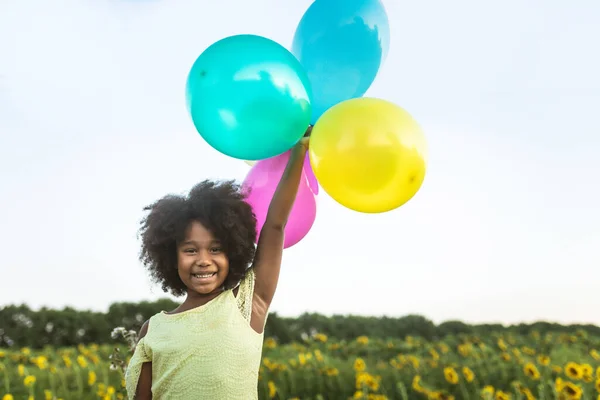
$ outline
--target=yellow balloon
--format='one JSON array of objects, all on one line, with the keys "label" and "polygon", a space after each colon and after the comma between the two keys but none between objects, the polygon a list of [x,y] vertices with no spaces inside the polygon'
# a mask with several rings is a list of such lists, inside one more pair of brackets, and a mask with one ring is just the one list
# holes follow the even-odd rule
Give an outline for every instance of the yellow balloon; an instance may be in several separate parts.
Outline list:
[{"label": "yellow balloon", "polygon": [[309,150],[311,165],[319,183],[326,192],[341,205],[356,211],[368,213],[381,213],[400,207],[412,198],[420,188],[425,177],[427,158],[427,145],[423,132],[415,120],[403,109],[388,101],[372,98],[357,98],[338,103],[323,114],[312,129]]},{"label": "yellow balloon", "polygon": [[245,163],[250,166],[254,166],[257,162],[258,161],[244,160]]}]

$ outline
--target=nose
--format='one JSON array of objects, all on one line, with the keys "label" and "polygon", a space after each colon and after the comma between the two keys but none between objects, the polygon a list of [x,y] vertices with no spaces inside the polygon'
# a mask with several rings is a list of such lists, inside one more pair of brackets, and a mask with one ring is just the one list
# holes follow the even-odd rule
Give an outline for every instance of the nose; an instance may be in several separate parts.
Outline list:
[{"label": "nose", "polygon": [[200,266],[210,266],[212,262],[211,260],[210,253],[206,250],[202,250],[197,253],[198,255],[196,260],[196,264]]}]

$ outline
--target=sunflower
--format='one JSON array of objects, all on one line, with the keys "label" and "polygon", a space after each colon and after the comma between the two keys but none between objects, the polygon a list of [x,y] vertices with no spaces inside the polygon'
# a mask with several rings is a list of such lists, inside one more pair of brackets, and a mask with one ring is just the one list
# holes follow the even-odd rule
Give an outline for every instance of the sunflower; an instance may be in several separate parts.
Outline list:
[{"label": "sunflower", "polygon": [[568,362],[565,366],[564,371],[565,373],[569,378],[578,380],[582,378],[583,374],[582,370],[578,364],[574,362]]},{"label": "sunflower", "polygon": [[522,389],[521,390],[521,394],[523,394],[525,398],[525,400],[535,400],[535,398],[533,394],[530,389],[526,388]]},{"label": "sunflower", "polygon": [[547,356],[543,355],[539,355],[537,358],[539,364],[545,366],[549,365],[550,361],[550,358]]},{"label": "sunflower", "polygon": [[584,363],[585,364],[581,364],[582,377],[585,382],[590,384],[593,380],[593,375],[594,371],[592,366],[590,364]]},{"label": "sunflower", "polygon": [[427,391],[425,389],[421,384],[421,377],[418,375],[413,376],[412,385],[413,390],[414,390],[419,393],[423,393]]},{"label": "sunflower", "polygon": [[26,387],[30,387],[34,385],[36,381],[36,377],[32,375],[27,375],[24,380],[24,384]]},{"label": "sunflower", "polygon": [[558,373],[558,374],[562,373],[562,367],[555,365],[554,364],[551,368],[553,372]]},{"label": "sunflower", "polygon": [[354,363],[354,370],[357,372],[361,372],[365,370],[366,369],[366,365],[363,359],[361,358],[357,358]]},{"label": "sunflower", "polygon": [[529,362],[524,367],[524,371],[525,375],[534,380],[538,380],[540,378],[540,374],[538,369],[537,368],[533,363]]},{"label": "sunflower", "polygon": [[559,393],[561,392],[564,385],[565,384],[562,378],[558,377],[557,377],[555,381],[555,390],[558,394]]},{"label": "sunflower", "polygon": [[466,366],[462,368],[462,372],[464,376],[466,381],[470,383],[471,382],[474,380],[475,376],[472,370]]},{"label": "sunflower", "polygon": [[495,395],[495,400],[510,400],[510,394],[504,392],[500,390],[498,390]]},{"label": "sunflower", "polygon": [[486,385],[482,390],[481,393],[483,397],[489,396],[493,396],[495,392],[495,391],[494,387],[490,385]]},{"label": "sunflower", "polygon": [[362,345],[367,345],[369,342],[369,338],[366,336],[360,336],[356,339],[357,343],[358,343]]},{"label": "sunflower", "polygon": [[506,344],[503,339],[499,339],[497,342],[498,347],[503,351],[506,351],[507,347]]},{"label": "sunflower", "polygon": [[470,354],[472,350],[472,345],[469,343],[466,343],[458,345],[458,352],[464,357],[468,357]]},{"label": "sunflower", "polygon": [[525,346],[524,345],[521,349],[523,353],[527,355],[532,356],[536,354],[536,351],[533,349],[529,347]]},{"label": "sunflower", "polygon": [[578,400],[582,398],[583,392],[581,388],[571,382],[565,382],[562,387],[562,389],[560,393],[566,396],[570,400]]},{"label": "sunflower", "polygon": [[268,381],[268,387],[269,397],[270,399],[274,398],[277,393],[277,388],[274,382],[272,381]]},{"label": "sunflower", "polygon": [[448,382],[452,384],[456,384],[458,383],[459,377],[457,373],[454,368],[450,367],[446,367],[445,369],[444,367],[444,376],[447,382]]},{"label": "sunflower", "polygon": [[265,347],[269,349],[273,349],[277,347],[277,343],[275,339],[270,337],[264,341],[264,343]]}]

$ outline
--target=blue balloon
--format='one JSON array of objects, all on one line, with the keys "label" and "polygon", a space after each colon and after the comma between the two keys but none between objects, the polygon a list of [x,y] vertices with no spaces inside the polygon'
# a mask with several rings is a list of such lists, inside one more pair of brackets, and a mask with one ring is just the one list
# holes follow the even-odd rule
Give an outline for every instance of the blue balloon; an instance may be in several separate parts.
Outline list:
[{"label": "blue balloon", "polygon": [[388,18],[383,4],[378,0],[316,0],[305,13],[296,30],[292,46],[292,53],[298,58],[308,75],[312,86],[313,94],[311,125],[316,123],[317,119],[330,107],[346,100],[363,96],[374,80],[388,52],[390,38]]},{"label": "blue balloon", "polygon": [[236,35],[219,40],[206,49],[195,61],[188,76],[186,88],[187,106],[196,129],[209,145],[226,155],[243,160],[261,160],[284,153],[296,144],[303,136],[310,122],[311,108],[311,87],[306,73],[297,59],[286,48],[267,38],[253,35]]}]

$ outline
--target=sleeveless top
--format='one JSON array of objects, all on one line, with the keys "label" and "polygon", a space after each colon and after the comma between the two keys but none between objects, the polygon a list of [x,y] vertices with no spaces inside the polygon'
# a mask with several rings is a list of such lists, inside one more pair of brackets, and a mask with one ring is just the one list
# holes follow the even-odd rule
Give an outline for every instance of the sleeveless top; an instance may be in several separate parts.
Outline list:
[{"label": "sleeveless top", "polygon": [[258,374],[261,358],[264,333],[259,334],[250,325],[254,284],[254,271],[250,269],[240,284],[236,297],[231,289],[226,290],[204,305],[175,314],[159,313],[150,318],[147,334],[139,341],[125,373],[125,382],[129,400],[134,399],[142,366],[145,362],[152,362],[152,388],[153,400],[167,399],[172,400],[202,399],[219,400],[249,400],[258,399]]}]

